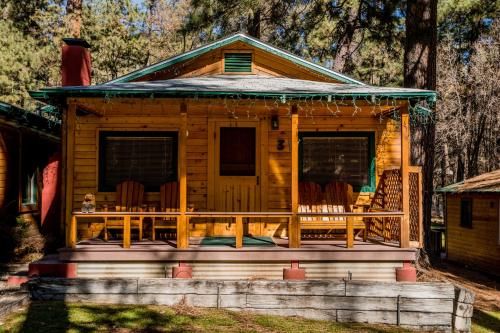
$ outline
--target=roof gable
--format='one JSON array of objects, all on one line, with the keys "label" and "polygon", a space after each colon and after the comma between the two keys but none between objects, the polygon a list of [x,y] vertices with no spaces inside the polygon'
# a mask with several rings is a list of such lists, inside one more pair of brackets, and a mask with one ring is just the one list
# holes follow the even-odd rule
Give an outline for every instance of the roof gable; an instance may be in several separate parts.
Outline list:
[{"label": "roof gable", "polygon": [[220,64],[224,53],[233,50],[254,52],[254,62],[256,69],[256,74],[294,78],[301,78],[316,81],[344,83],[359,85],[364,85],[363,83],[304,59],[244,34],[238,33],[193,50],[170,58],[139,70],[130,73],[113,80],[107,83],[123,83],[137,81],[144,81],[163,80],[178,77],[188,77],[221,74],[223,70]]}]

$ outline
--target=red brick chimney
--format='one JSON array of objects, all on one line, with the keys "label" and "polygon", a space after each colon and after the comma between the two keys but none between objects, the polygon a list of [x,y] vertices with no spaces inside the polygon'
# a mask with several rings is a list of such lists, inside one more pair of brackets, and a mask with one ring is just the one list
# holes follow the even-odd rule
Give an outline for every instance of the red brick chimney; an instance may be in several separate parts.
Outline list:
[{"label": "red brick chimney", "polygon": [[74,38],[63,38],[64,44],[62,48],[62,63],[61,67],[62,77],[62,86],[86,86],[91,84],[91,59],[89,50],[90,46],[85,40]]}]

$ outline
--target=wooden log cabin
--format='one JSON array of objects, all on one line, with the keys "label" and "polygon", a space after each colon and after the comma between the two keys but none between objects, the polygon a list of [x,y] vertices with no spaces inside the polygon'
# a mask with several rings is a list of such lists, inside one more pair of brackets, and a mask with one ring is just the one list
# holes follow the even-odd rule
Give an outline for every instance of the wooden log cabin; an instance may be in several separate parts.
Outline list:
[{"label": "wooden log cabin", "polygon": [[[31,93],[35,99],[59,107],[63,118],[63,213],[67,247],[59,251],[61,262],[77,264],[77,276],[165,276],[173,266],[173,273],[201,278],[283,278],[283,271],[312,279],[342,278],[396,280],[395,268],[406,269],[415,258],[416,249],[421,243],[421,170],[409,162],[410,140],[409,123],[411,112],[423,101],[433,102],[436,94],[431,91],[371,86],[301,58],[244,34],[236,34],[99,85],[85,85],[86,77],[71,86],[45,88]],[[63,51],[63,78],[90,73],[87,44],[73,40],[68,45],[75,53]],[[95,194],[96,207],[93,213],[82,213],[82,201],[88,193]],[[79,49],[83,54],[66,69],[64,57],[77,54]]]},{"label": "wooden log cabin", "polygon": [[444,213],[446,230],[446,249],[447,259],[454,262],[467,265],[471,268],[500,277],[500,170],[496,170],[438,189],[438,191],[444,195],[445,209]]},{"label": "wooden log cabin", "polygon": [[44,116],[39,113],[31,112],[11,104],[0,102],[0,223],[7,225],[12,222],[11,219],[21,215],[27,220],[39,223],[47,231],[58,232],[59,206],[58,208],[59,196],[58,172],[60,141],[60,121],[54,116]]}]

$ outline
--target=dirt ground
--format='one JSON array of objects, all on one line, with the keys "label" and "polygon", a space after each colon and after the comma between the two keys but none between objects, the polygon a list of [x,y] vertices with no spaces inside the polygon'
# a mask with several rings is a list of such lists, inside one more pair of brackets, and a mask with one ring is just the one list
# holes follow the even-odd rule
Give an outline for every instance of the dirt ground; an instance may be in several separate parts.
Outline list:
[{"label": "dirt ground", "polygon": [[462,286],[476,293],[476,295],[474,307],[483,311],[500,311],[500,278],[496,278],[483,273],[478,272],[460,265],[447,262],[441,262],[436,264],[434,264],[432,268],[424,269],[419,269],[419,281],[445,281]]}]

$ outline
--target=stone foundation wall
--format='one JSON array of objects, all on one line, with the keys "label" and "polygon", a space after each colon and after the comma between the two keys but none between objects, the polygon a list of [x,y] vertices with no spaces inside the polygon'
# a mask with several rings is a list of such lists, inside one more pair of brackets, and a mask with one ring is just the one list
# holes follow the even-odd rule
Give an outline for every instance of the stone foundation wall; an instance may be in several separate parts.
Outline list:
[{"label": "stone foundation wall", "polygon": [[269,314],[331,320],[341,322],[358,322],[397,325],[416,329],[452,332],[454,322],[462,331],[470,331],[470,318],[472,314],[473,294],[464,289],[457,290],[453,285],[446,283],[403,283],[356,281],[318,281],[224,280],[169,279],[161,278],[139,279],[80,279],[40,278],[29,281],[31,297],[37,300],[63,300],[73,302],[79,301],[105,303],[174,305],[182,302],[192,306],[244,310]]}]

